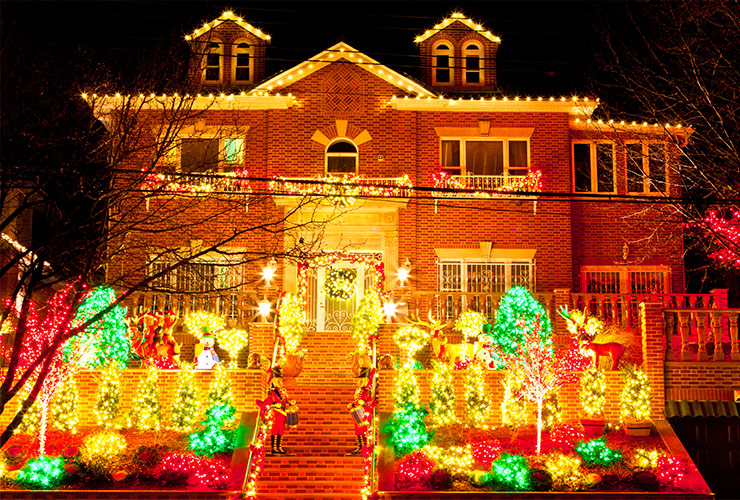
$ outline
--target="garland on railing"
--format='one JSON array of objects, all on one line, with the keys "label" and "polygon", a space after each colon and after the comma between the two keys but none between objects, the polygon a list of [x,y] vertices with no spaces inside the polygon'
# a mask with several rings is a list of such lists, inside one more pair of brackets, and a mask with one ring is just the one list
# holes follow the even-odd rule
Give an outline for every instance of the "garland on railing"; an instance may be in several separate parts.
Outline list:
[{"label": "garland on railing", "polygon": [[365,179],[363,176],[351,174],[344,176],[327,175],[314,180],[305,179],[307,182],[290,181],[282,177],[275,177],[268,185],[269,190],[273,192],[304,196],[309,195],[316,195],[327,196],[338,207],[349,207],[353,205],[357,196],[370,197],[404,197],[408,195],[403,191],[414,187],[406,173],[399,179],[388,179],[394,183],[390,186],[374,185],[372,180]]},{"label": "garland on railing", "polygon": [[[172,175],[162,173],[152,172],[146,173],[144,181],[142,183],[142,189],[154,191],[200,194],[205,194],[217,191],[230,189],[247,190],[249,187],[249,170],[236,168],[234,172],[230,172],[212,176],[207,176],[189,175],[184,173]],[[180,180],[171,180],[173,177]]]},{"label": "garland on railing", "polygon": [[432,176],[435,188],[454,189],[463,193],[444,193],[448,196],[471,196],[481,198],[495,198],[507,196],[512,193],[523,192],[541,192],[541,171],[537,170],[532,170],[525,176],[508,176],[506,184],[496,188],[483,190],[469,185],[443,171],[436,172]]},{"label": "garland on railing", "polygon": [[265,453],[265,445],[267,441],[267,436],[271,431],[273,419],[273,409],[268,407],[265,414],[264,421],[260,428],[256,442],[250,445],[250,450],[252,453],[253,464],[246,482],[244,490],[247,499],[252,500],[257,500],[257,491],[256,484],[263,466]]}]

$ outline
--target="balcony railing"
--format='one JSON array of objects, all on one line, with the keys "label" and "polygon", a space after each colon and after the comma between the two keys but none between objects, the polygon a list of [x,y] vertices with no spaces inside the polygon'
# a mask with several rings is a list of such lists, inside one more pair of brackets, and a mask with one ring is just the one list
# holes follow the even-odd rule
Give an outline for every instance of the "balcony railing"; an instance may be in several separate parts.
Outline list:
[{"label": "balcony railing", "polygon": [[182,193],[189,194],[228,193],[236,193],[249,194],[251,190],[247,172],[238,170],[236,172],[220,173],[177,173],[173,174],[157,173],[147,174],[145,180],[142,184],[142,189],[158,193]]},{"label": "balcony railing", "polygon": [[338,176],[328,175],[330,176],[276,178],[269,183],[269,189],[272,193],[285,195],[308,196],[312,195],[334,197],[338,199],[357,197],[388,197],[403,198],[411,196],[413,186],[408,176],[396,177],[377,177],[370,178],[357,175]]},{"label": "balcony railing", "polygon": [[740,347],[738,343],[738,317],[740,311],[736,309],[668,309],[663,311],[666,345],[665,361],[740,361]]},{"label": "balcony railing", "polygon": [[537,170],[532,170],[525,175],[495,175],[497,176],[467,174],[463,175],[451,175],[442,171],[433,175],[434,187],[446,189],[451,191],[437,193],[441,196],[452,197],[472,197],[485,198],[510,196],[514,193],[536,193],[541,191],[541,172]]},{"label": "balcony railing", "polygon": [[[424,318],[430,310],[434,319],[444,321],[451,321],[455,319],[463,312],[467,310],[473,310],[483,313],[492,322],[501,299],[506,294],[487,292],[417,292],[412,295],[408,308],[409,313]],[[555,312],[555,302],[553,293],[546,293],[534,292],[533,296],[542,304],[549,318],[553,319]]]},{"label": "balcony railing", "polygon": [[255,321],[258,317],[258,306],[259,298],[255,292],[236,291],[232,292],[192,293],[188,293],[141,291],[134,294],[124,301],[124,305],[127,306],[130,314],[136,314],[147,311],[163,311],[172,310],[181,318],[192,312],[202,311],[211,312],[242,325]]}]

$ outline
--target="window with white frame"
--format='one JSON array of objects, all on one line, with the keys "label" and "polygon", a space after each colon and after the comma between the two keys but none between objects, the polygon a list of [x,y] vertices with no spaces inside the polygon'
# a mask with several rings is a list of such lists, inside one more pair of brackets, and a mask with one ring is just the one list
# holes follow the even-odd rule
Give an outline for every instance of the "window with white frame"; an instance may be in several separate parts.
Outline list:
[{"label": "window with white frame", "polygon": [[475,138],[445,138],[441,139],[440,162],[443,170],[451,175],[492,176],[509,176],[526,175],[529,171],[530,162],[529,157],[529,138]]},{"label": "window with white frame", "polygon": [[358,172],[358,149],[353,143],[347,140],[339,140],[332,143],[327,147],[325,156],[326,160],[326,173],[331,174],[353,174]]},{"label": "window with white frame", "polygon": [[223,61],[223,43],[211,42],[206,45],[203,61],[203,81],[206,83],[219,83],[222,81]]},{"label": "window with white frame", "polygon": [[446,259],[438,261],[439,271],[439,290],[443,292],[504,293],[514,286],[521,286],[533,291],[534,285],[534,262],[530,260],[504,260],[498,261],[482,259]]},{"label": "window with white frame", "polygon": [[447,41],[440,41],[435,44],[432,50],[432,80],[434,84],[453,84],[453,68],[454,62],[452,44]]},{"label": "window with white frame", "polygon": [[670,292],[670,266],[581,266],[581,289],[583,293],[628,294],[662,294]]},{"label": "window with white frame", "polygon": [[662,143],[651,143],[629,142],[625,144],[627,174],[627,188],[629,193],[667,193],[666,145]]},{"label": "window with white frame", "polygon": [[575,192],[606,192],[611,193],[616,191],[615,175],[614,146],[613,142],[590,142],[574,142],[572,154],[573,159],[574,185]]},{"label": "window with white frame", "polygon": [[253,73],[254,49],[250,44],[244,41],[238,41],[233,45],[232,62],[232,81],[235,83],[252,83]]},{"label": "window with white frame", "polygon": [[149,284],[153,289],[183,293],[198,293],[232,289],[239,286],[241,282],[241,265],[229,265],[224,261],[201,260],[182,264],[170,270],[174,262],[167,260],[157,260],[149,263],[149,276],[158,276]]},{"label": "window with white frame", "polygon": [[476,42],[467,42],[463,48],[463,59],[464,63],[463,78],[463,84],[470,85],[480,85],[484,83],[483,78],[484,74],[483,72],[484,66],[483,49],[481,45]]},{"label": "window with white frame", "polygon": [[177,159],[172,157],[174,153],[179,153],[179,168],[181,172],[190,173],[205,173],[232,169],[244,162],[245,139],[237,137],[184,137],[179,139],[179,148],[171,154],[168,161],[178,163]]}]

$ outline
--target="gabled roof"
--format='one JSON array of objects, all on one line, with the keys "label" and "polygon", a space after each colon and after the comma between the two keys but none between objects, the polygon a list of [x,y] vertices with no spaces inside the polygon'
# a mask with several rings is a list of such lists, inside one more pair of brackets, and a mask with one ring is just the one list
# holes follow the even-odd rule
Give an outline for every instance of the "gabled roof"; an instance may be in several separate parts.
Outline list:
[{"label": "gabled roof", "polygon": [[270,35],[265,34],[259,29],[246,22],[231,11],[225,11],[221,16],[208,23],[204,23],[202,27],[195,29],[192,34],[185,35],[185,40],[192,40],[198,38],[226,21],[232,21],[255,36],[263,40],[268,41],[271,39]]},{"label": "gabled roof", "polygon": [[428,90],[418,82],[395,71],[379,63],[372,58],[343,42],[340,42],[305,61],[265,81],[251,91],[252,93],[262,91],[277,91],[335,62],[342,60],[352,63],[406,92],[423,97],[433,97],[437,95]]},{"label": "gabled roof", "polygon": [[422,35],[416,37],[414,41],[420,43],[456,22],[460,22],[464,24],[474,31],[493,42],[500,43],[501,41],[500,37],[494,35],[489,31],[485,29],[482,25],[475,23],[472,19],[468,18],[463,14],[455,11],[450,17],[445,19],[440,23],[435,25],[433,29],[427,31]]}]

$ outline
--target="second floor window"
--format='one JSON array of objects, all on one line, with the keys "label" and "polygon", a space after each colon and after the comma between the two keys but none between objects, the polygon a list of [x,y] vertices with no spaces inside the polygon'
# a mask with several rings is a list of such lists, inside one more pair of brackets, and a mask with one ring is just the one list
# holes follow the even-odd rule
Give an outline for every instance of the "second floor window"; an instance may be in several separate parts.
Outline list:
[{"label": "second floor window", "polygon": [[473,139],[442,139],[441,144],[441,165],[443,170],[452,175],[495,176],[526,175],[529,170],[528,139],[493,139],[489,140]]},{"label": "second floor window", "polygon": [[[179,292],[208,292],[228,287],[228,269],[215,263],[195,262],[181,265],[154,279],[151,284],[152,288],[163,290]],[[150,265],[150,275],[156,275],[173,264],[169,262],[155,262]]]},{"label": "second floor window", "polygon": [[625,146],[627,163],[627,188],[629,193],[667,193],[666,148],[664,143],[627,143]]},{"label": "second floor window", "polygon": [[463,78],[463,83],[469,85],[478,85],[483,83],[483,52],[481,47],[475,43],[467,43],[463,49],[464,69]]},{"label": "second floor window", "polygon": [[453,58],[452,46],[447,41],[434,46],[432,53],[433,57],[432,58],[433,83],[438,84],[452,84]]},{"label": "second floor window", "polygon": [[243,165],[245,142],[244,138],[223,138],[213,137],[207,138],[200,137],[196,138],[180,138],[180,171],[184,173],[201,173],[214,172]]},{"label": "second floor window", "polygon": [[348,141],[340,140],[329,145],[326,151],[326,174],[350,174],[357,173],[358,161],[358,151],[355,145]]},{"label": "second floor window", "polygon": [[214,83],[221,82],[222,78],[222,54],[223,56],[222,44],[218,43],[208,43],[206,49],[206,53],[204,57],[204,65],[203,74],[204,82],[209,83]]},{"label": "second floor window", "polygon": [[245,42],[240,42],[235,45],[232,61],[233,69],[233,81],[237,83],[252,83],[252,70],[253,51],[249,44]]},{"label": "second floor window", "polygon": [[610,142],[585,142],[583,143],[573,143],[574,186],[575,192],[598,192],[611,193],[615,192],[614,144]]},{"label": "second floor window", "polygon": [[533,291],[534,279],[534,263],[530,261],[496,261],[476,259],[461,259],[457,260],[439,260],[439,290],[443,292],[504,293],[514,286],[521,286]]}]

